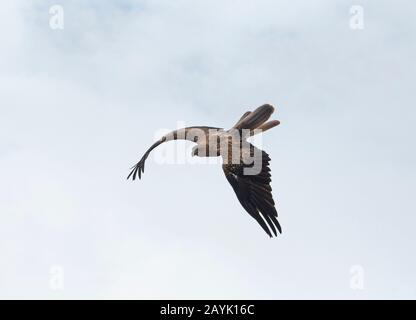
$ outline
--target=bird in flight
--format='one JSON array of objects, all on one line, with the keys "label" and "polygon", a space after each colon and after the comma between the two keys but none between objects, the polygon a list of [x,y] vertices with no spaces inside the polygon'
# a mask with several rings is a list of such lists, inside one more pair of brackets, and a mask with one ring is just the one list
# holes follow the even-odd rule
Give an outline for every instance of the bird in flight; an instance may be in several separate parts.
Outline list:
[{"label": "bird in flight", "polygon": [[269,165],[270,157],[266,152],[259,149],[246,140],[251,136],[263,132],[280,124],[278,120],[268,120],[274,111],[274,107],[269,104],[265,104],[252,111],[245,112],[233,127],[227,131],[222,128],[202,126],[187,127],[170,132],[152,145],[145,153],[139,162],[133,166],[131,171],[127,178],[140,179],[144,169],[145,162],[151,151],[164,142],[175,140],[188,140],[196,143],[192,150],[192,156],[207,157],[222,157],[223,163],[222,167],[226,177],[236,194],[239,201],[243,207],[259,224],[270,237],[277,236],[277,231],[281,233],[281,227],[277,219],[278,216],[272,194],[270,169]]}]

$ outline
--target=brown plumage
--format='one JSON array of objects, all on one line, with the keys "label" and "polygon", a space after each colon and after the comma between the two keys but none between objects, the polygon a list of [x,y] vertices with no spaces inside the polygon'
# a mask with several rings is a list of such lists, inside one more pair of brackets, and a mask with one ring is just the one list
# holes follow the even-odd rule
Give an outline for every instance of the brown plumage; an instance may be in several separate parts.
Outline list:
[{"label": "brown plumage", "polygon": [[173,131],[156,142],[149,148],[138,163],[133,167],[127,179],[131,177],[134,181],[137,176],[141,178],[144,168],[145,161],[152,150],[164,142],[179,139],[192,141],[197,144],[192,151],[192,156],[221,156],[223,160],[223,170],[237,197],[243,207],[260,225],[269,236],[277,235],[277,231],[281,233],[281,227],[277,219],[277,213],[272,195],[270,167],[270,156],[264,151],[260,150],[245,140],[249,137],[265,131],[281,123],[276,120],[267,121],[275,110],[271,105],[266,104],[251,112],[246,112],[230,130],[214,127],[189,127]]}]

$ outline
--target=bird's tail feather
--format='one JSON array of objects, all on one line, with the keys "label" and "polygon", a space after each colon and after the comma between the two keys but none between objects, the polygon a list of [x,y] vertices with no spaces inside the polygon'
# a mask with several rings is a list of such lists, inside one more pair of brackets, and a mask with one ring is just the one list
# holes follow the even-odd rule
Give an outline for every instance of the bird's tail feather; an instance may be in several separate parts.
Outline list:
[{"label": "bird's tail feather", "polygon": [[238,121],[233,127],[234,128],[238,128],[240,124],[247,116],[251,114],[251,111],[248,111],[244,113]]},{"label": "bird's tail feather", "polygon": [[[274,111],[274,107],[268,104],[264,104],[256,109],[252,112],[251,113],[247,112],[243,115],[241,119],[238,121],[234,127],[236,129],[248,129],[253,130],[259,127],[266,122]],[[272,127],[277,125],[278,124],[274,124]],[[271,127],[267,128],[267,129],[271,128]]]},{"label": "bird's tail feather", "polygon": [[258,133],[261,133],[266,131],[280,124],[280,121],[276,120],[272,120],[266,122],[255,129],[250,131],[250,135],[252,136]]}]

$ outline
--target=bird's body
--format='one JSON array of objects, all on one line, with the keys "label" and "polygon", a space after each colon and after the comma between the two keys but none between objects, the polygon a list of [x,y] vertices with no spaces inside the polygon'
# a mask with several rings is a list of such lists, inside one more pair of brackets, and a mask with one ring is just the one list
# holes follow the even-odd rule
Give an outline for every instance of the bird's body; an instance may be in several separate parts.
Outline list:
[{"label": "bird's body", "polygon": [[277,213],[270,186],[271,178],[269,165],[270,157],[265,151],[260,150],[248,142],[247,138],[258,133],[263,132],[279,124],[278,120],[267,121],[275,109],[270,105],[266,104],[251,112],[246,112],[234,126],[228,130],[216,127],[199,126],[189,127],[173,131],[154,143],[146,152],[141,159],[132,169],[128,177],[134,180],[137,176],[141,178],[144,168],[145,161],[152,150],[164,142],[175,140],[187,140],[197,143],[192,152],[192,156],[209,157],[221,156],[223,160],[223,170],[228,181],[231,185],[244,209],[255,219],[269,236],[276,235],[278,230],[281,234],[281,228],[277,218]]}]

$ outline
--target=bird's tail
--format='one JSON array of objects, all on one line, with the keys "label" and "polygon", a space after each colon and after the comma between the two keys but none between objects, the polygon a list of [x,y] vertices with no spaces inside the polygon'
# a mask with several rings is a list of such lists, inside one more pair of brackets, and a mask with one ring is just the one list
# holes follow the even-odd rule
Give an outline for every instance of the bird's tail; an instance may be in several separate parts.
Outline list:
[{"label": "bird's tail", "polygon": [[[274,111],[274,107],[269,104],[264,104],[256,109],[252,112],[248,112],[244,113],[240,120],[232,127],[239,130],[246,129],[253,130],[251,135],[252,135],[258,132],[263,132],[280,124],[280,122],[276,120],[266,122]],[[253,133],[255,129],[258,129],[257,132]]]},{"label": "bird's tail", "polygon": [[255,130],[251,130],[251,131],[250,135],[254,135],[261,132],[264,132],[280,124],[280,121],[276,120],[270,120],[272,121],[268,121],[259,126],[260,127],[255,128]]}]

